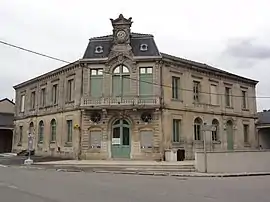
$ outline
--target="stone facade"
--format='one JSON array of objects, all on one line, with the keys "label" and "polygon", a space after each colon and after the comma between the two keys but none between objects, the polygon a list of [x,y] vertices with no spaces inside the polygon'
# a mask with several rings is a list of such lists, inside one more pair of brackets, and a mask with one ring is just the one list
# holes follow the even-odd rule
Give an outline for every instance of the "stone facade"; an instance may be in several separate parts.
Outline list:
[{"label": "stone facade", "polygon": [[[201,130],[203,123],[211,124],[214,119],[218,129],[214,139],[208,141],[209,147],[214,150],[239,149],[256,147],[255,125],[256,113],[255,87],[257,82],[213,68],[209,66],[160,53],[157,48],[152,35],[130,33],[131,19],[125,19],[121,14],[118,19],[112,20],[113,29],[113,35],[91,38],[83,58],[73,63],[18,85],[14,87],[16,91],[15,133],[13,145],[13,150],[21,150],[27,148],[27,136],[28,132],[34,133],[35,141],[34,147],[37,153],[43,155],[68,156],[73,158],[88,159],[103,159],[120,158],[161,160],[164,156],[164,150],[173,148],[185,150],[185,159],[193,159],[195,150],[202,149],[203,139]],[[199,83],[200,88],[194,89],[194,82]],[[212,93],[212,83],[215,87],[216,93]],[[245,98],[245,105],[243,108],[243,94]],[[72,123],[72,127],[67,124]]]}]

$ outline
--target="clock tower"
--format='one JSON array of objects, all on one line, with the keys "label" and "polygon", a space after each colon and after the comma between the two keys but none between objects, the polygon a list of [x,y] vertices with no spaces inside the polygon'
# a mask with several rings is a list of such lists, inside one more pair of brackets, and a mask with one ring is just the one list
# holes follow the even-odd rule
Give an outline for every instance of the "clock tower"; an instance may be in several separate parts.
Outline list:
[{"label": "clock tower", "polygon": [[130,51],[131,49],[130,42],[131,30],[130,30],[132,23],[132,18],[126,19],[121,13],[117,19],[110,19],[113,27],[113,44],[112,51],[119,51],[121,52],[126,51]]}]

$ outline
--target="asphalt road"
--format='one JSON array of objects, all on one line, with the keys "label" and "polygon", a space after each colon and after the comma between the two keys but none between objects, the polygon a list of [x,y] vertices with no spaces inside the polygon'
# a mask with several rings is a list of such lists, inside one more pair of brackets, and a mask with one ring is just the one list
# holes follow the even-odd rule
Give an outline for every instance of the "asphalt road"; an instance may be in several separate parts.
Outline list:
[{"label": "asphalt road", "polygon": [[102,202],[106,201],[117,202],[136,202],[140,201],[149,202],[174,202],[178,201],[193,202],[226,202],[230,201],[245,202],[269,202],[270,184],[270,176],[231,178],[182,178],[149,176],[136,176],[107,174],[87,173],[78,173],[58,172],[50,170],[32,170],[16,167],[0,167],[0,202],[12,202],[16,201],[25,202],[90,202]]}]

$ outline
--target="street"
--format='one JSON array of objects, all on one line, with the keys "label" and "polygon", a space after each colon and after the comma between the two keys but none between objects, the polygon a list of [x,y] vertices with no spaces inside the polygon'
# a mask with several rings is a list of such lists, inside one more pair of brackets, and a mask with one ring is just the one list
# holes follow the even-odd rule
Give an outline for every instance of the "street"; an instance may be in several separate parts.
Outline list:
[{"label": "street", "polygon": [[0,192],[1,202],[11,202],[15,201],[28,202],[72,202],[76,201],[81,202],[87,201],[100,202],[109,201],[116,202],[136,202],[140,201],[153,202],[174,202],[179,200],[195,202],[195,201],[206,202],[211,201],[226,202],[230,201],[247,202],[269,202],[270,180],[270,176],[231,178],[178,178],[174,177],[142,176],[121,175],[73,172],[58,172],[51,170],[30,170],[23,168],[15,167],[0,167]]}]

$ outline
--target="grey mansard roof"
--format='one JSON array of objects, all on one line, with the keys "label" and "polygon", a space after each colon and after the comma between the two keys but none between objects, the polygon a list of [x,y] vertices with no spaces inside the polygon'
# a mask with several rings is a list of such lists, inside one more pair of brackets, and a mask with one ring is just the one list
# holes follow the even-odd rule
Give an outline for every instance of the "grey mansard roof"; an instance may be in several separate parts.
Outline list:
[{"label": "grey mansard roof", "polygon": [[[155,43],[153,35],[148,34],[132,33],[131,32],[131,37],[130,42],[131,40],[131,45],[134,56],[160,56],[160,54],[158,49]],[[100,58],[104,58],[108,57],[109,54],[112,46],[113,39],[113,35],[106,35],[108,36],[95,37],[90,39],[88,45],[84,54],[83,59]],[[140,45],[142,44],[147,44],[148,48],[147,51],[140,51]],[[100,46],[104,49],[102,53],[95,53],[95,48],[97,47]]]}]

